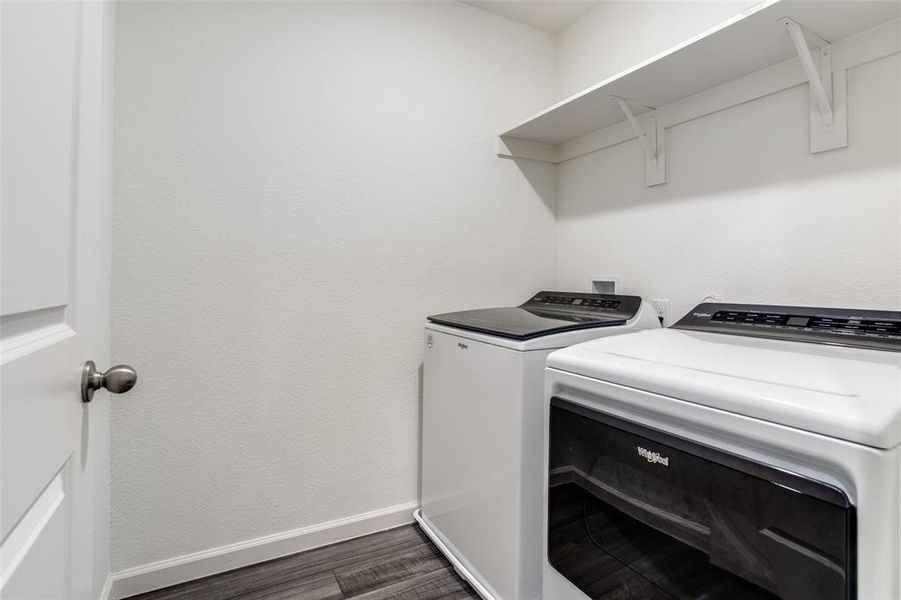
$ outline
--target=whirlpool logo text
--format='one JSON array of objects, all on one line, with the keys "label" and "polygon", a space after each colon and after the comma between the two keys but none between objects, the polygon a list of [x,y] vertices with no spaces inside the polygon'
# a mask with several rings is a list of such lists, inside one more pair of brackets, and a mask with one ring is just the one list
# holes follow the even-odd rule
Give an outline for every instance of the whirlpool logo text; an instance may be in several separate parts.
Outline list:
[{"label": "whirlpool logo text", "polygon": [[668,467],[669,465],[669,457],[662,456],[660,453],[651,451],[638,445],[637,449],[638,455],[646,459],[650,463],[656,463]]}]

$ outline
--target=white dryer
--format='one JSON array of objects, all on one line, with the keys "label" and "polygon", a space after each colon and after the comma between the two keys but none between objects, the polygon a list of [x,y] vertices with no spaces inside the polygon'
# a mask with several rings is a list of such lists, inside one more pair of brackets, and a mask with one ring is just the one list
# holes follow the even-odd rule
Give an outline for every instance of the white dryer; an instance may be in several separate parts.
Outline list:
[{"label": "white dryer", "polygon": [[425,331],[421,482],[421,509],[414,515],[422,528],[481,596],[501,600],[534,600],[541,596],[541,518],[544,424],[544,374],[546,357],[551,351],[582,341],[660,326],[652,306],[633,296],[548,292],[540,292],[519,307],[482,309],[430,316]]},{"label": "white dryer", "polygon": [[901,598],[901,332],[901,312],[753,305],[702,304],[671,328],[585,343],[555,352],[548,357],[546,400],[548,419],[544,512],[544,600],[599,598],[781,598],[789,600],[893,600]]}]

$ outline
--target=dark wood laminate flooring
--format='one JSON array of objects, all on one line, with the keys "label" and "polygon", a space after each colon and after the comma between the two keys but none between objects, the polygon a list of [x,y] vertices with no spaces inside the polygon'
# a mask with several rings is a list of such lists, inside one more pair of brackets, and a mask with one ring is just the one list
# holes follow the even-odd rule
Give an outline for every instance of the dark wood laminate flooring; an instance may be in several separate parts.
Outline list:
[{"label": "dark wood laminate flooring", "polygon": [[132,597],[131,600],[366,600],[478,600],[478,595],[456,573],[449,563],[415,525],[408,525],[196,580]]}]

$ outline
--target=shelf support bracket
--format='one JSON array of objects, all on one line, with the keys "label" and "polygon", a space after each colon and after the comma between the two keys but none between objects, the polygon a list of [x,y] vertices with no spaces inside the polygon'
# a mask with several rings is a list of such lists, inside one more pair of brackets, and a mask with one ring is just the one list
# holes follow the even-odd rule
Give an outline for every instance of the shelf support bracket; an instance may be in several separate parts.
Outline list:
[{"label": "shelf support bracket", "polygon": [[663,150],[664,146],[664,131],[657,116],[657,110],[653,108],[639,117],[645,120],[644,124],[640,123],[624,99],[618,96],[610,95],[609,100],[619,105],[636,135],[644,150],[646,161],[646,182],[648,186],[658,185],[666,182],[665,154]]},{"label": "shelf support bracket", "polygon": [[[811,31],[804,28],[792,19],[786,17],[779,20],[786,29],[796,50],[801,65],[809,82],[811,152],[816,153],[847,146],[846,81],[846,70],[841,70],[833,75],[832,68],[832,48],[830,43]],[[808,44],[807,38],[812,39],[813,53]]]}]

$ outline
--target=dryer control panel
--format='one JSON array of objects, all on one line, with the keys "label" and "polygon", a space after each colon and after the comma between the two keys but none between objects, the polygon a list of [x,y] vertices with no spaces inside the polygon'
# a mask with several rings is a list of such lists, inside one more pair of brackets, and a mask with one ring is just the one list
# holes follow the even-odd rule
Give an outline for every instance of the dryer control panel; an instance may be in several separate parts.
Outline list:
[{"label": "dryer control panel", "polygon": [[678,329],[731,334],[886,350],[901,351],[901,311],[889,311],[760,305],[705,303],[697,306],[672,327]]}]

